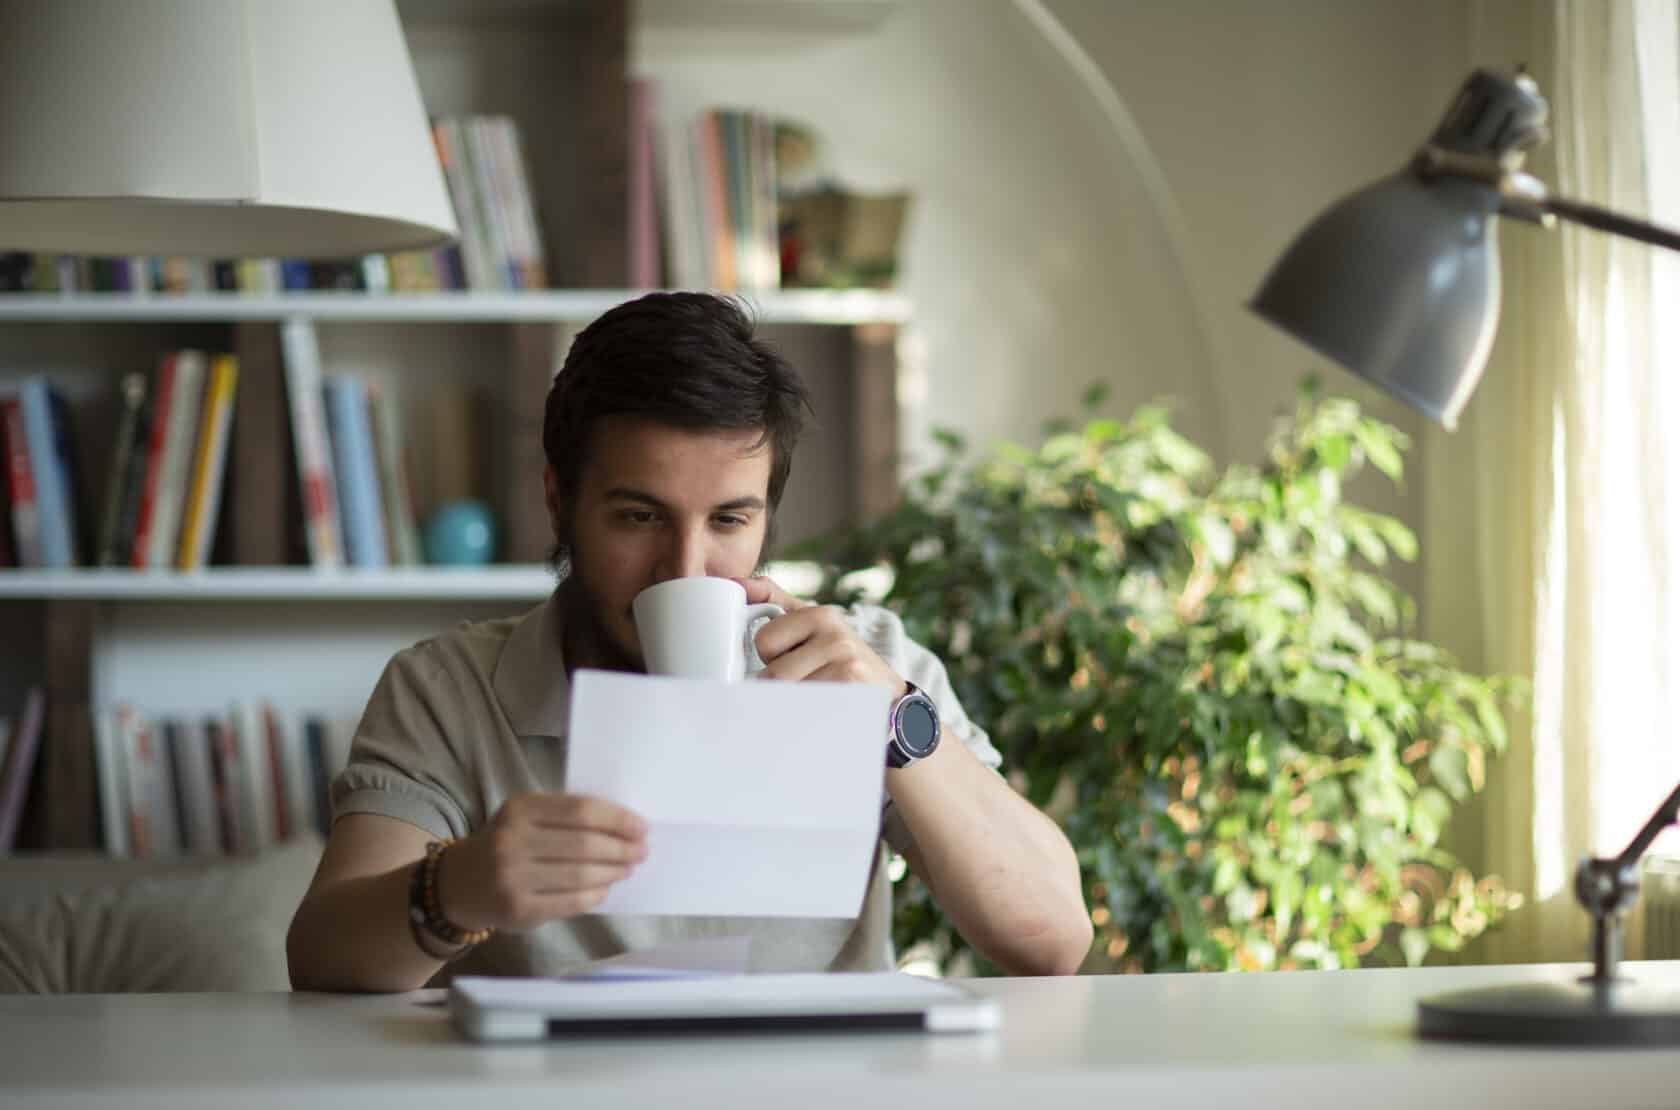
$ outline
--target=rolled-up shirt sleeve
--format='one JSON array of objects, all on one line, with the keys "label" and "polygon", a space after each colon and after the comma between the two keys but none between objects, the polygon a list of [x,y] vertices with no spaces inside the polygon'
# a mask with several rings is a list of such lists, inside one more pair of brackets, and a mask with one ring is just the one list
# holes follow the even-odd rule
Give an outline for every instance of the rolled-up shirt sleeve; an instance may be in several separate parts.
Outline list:
[{"label": "rolled-up shirt sleeve", "polygon": [[418,827],[437,837],[464,837],[471,830],[465,801],[463,761],[450,739],[461,734],[455,723],[461,699],[451,674],[428,645],[422,644],[398,653],[388,664],[370,698],[351,744],[347,765],[334,779],[330,794],[334,819],[350,813],[367,813],[395,818]]}]

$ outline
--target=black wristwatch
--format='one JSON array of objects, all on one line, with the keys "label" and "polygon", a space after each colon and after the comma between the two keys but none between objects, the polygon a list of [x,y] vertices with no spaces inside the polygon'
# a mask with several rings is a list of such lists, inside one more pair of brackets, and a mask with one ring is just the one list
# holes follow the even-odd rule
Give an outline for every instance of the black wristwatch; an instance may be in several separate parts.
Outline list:
[{"label": "black wristwatch", "polygon": [[941,733],[938,711],[933,701],[920,688],[907,681],[907,691],[895,702],[891,714],[887,748],[887,764],[889,768],[903,768],[933,754],[938,745]]}]

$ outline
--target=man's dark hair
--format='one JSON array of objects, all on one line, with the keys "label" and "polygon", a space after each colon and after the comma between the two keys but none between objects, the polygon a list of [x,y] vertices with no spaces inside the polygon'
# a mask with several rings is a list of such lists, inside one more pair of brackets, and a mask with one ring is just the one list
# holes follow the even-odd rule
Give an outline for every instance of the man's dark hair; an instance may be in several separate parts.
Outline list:
[{"label": "man's dark hair", "polygon": [[[701,292],[651,293],[613,308],[576,336],[545,401],[543,451],[556,476],[562,513],[569,513],[591,448],[594,425],[605,416],[631,416],[695,431],[761,430],[760,446],[769,443],[772,454],[767,500],[772,524],[791,469],[792,457],[811,407],[808,393],[797,371],[773,347],[755,336],[753,320],[737,301]],[[563,535],[557,563],[569,556]]]}]

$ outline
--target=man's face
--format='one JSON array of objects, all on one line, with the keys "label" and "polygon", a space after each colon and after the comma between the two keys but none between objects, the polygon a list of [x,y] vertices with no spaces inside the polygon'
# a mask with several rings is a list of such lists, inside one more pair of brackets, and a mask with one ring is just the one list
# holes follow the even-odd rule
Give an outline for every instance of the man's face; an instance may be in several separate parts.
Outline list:
[{"label": "man's face", "polygon": [[647,587],[673,578],[695,576],[744,577],[752,574],[761,559],[768,523],[767,496],[772,450],[757,431],[690,431],[643,419],[610,416],[595,425],[591,454],[580,476],[569,536],[573,580],[587,598],[599,629],[626,658],[641,666],[643,658],[631,609],[634,597]]}]

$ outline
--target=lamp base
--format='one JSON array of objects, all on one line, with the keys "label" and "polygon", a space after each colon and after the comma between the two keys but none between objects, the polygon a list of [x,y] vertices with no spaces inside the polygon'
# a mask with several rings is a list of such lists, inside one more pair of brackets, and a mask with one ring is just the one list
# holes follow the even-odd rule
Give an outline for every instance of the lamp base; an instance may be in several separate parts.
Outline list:
[{"label": "lamp base", "polygon": [[1680,990],[1644,985],[1633,979],[1619,979],[1604,987],[1585,982],[1540,982],[1460,991],[1422,1000],[1418,1008],[1418,1034],[1427,1039],[1468,1040],[1513,1043],[1641,1046],[1680,1046]]}]

